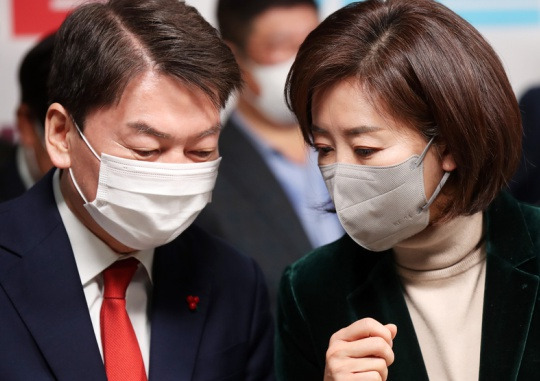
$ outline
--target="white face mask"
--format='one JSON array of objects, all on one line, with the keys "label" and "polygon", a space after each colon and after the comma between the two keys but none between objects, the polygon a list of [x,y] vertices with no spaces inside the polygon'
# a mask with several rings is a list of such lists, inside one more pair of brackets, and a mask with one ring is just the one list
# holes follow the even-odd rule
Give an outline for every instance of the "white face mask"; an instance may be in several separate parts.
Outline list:
[{"label": "white face mask", "polygon": [[451,172],[446,172],[428,202],[425,195],[423,171],[423,160],[433,140],[428,143],[421,156],[415,155],[400,164],[382,167],[337,163],[319,167],[335,205],[338,217],[344,229],[353,240],[366,249],[374,251],[383,251],[391,248],[401,241],[414,235],[426,228],[429,222],[429,207],[440,192]]},{"label": "white face mask", "polygon": [[187,228],[211,199],[211,194],[214,187],[221,158],[210,162],[182,164],[147,162],[116,157],[102,153],[100,158],[80,130],[78,126],[74,123],[81,136],[91,151],[100,161],[99,178],[96,199],[89,203],[79,188],[70,167],[69,172],[77,190],[85,202],[84,207],[100,227],[117,240],[128,247],[138,250],[148,249],[163,245],[173,240]]},{"label": "white face mask", "polygon": [[250,71],[256,81],[260,91],[259,96],[249,96],[245,98],[264,115],[268,120],[280,125],[296,125],[297,121],[294,115],[288,108],[285,101],[284,90],[288,73],[294,61],[294,58],[281,63],[270,65],[261,65],[253,63],[250,64]]}]

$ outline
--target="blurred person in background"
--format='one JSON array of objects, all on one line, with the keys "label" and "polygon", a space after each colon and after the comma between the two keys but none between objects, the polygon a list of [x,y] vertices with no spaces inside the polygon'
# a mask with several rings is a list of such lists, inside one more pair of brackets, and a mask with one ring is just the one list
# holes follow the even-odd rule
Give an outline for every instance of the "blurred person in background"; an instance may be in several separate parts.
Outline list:
[{"label": "blurred person in background", "polygon": [[309,250],[339,238],[343,233],[336,216],[324,210],[330,198],[317,168],[315,152],[306,146],[299,131],[295,117],[286,106],[284,92],[286,77],[300,45],[309,32],[318,25],[319,20],[315,0],[219,0],[217,7],[217,18],[221,35],[231,48],[242,71],[244,83],[243,91],[238,95],[238,105],[224,126],[219,144],[223,159],[212,202],[200,215],[198,222],[204,228],[227,240],[240,250],[256,259],[266,276],[272,302],[274,306],[280,277],[284,268]]},{"label": "blurred person in background", "polygon": [[24,56],[19,69],[19,80],[21,99],[16,114],[16,126],[19,137],[19,145],[14,145],[4,142],[0,142],[0,201],[4,201],[18,196],[28,189],[50,169],[52,165],[44,144],[44,124],[48,103],[47,83],[50,71],[52,54],[54,45],[55,35],[51,34],[38,43]]},{"label": "blurred person in background", "polygon": [[535,205],[540,205],[540,87],[533,87],[524,93],[519,102],[522,117],[523,133],[523,151],[521,161],[517,171],[509,184],[510,191],[518,200]]}]

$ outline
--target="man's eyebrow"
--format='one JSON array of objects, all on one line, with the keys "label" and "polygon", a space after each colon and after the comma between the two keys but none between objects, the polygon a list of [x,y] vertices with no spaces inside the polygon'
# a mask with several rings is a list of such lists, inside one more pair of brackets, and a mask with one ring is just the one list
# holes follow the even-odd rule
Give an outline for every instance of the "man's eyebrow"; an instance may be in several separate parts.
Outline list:
[{"label": "man's eyebrow", "polygon": [[[362,125],[360,126],[352,127],[344,129],[344,135],[347,136],[355,136],[360,135],[364,133],[373,132],[377,131],[382,129],[380,127],[372,126]],[[313,124],[311,129],[313,134],[327,135],[328,131],[325,129],[315,125],[314,126]]]},{"label": "man's eyebrow", "polygon": [[215,125],[204,131],[197,136],[197,139],[201,139],[208,136],[216,134],[219,134],[222,128],[221,124],[219,123]]},{"label": "man's eyebrow", "polygon": [[171,139],[172,137],[171,135],[157,130],[144,122],[131,122],[126,125],[136,130],[137,130],[138,133],[155,136],[159,138],[167,139]]}]

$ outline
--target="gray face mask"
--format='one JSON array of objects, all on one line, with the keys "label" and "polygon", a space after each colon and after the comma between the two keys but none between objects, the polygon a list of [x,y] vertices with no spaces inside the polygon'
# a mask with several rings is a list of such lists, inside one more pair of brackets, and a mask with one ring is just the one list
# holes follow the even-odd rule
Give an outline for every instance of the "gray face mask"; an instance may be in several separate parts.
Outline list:
[{"label": "gray face mask", "polygon": [[338,217],[344,229],[353,240],[366,249],[373,251],[383,251],[391,248],[401,241],[414,235],[426,228],[429,222],[429,207],[438,195],[451,173],[446,171],[429,201],[425,197],[423,170],[423,160],[434,139],[431,139],[420,156],[416,155],[397,165],[381,167],[339,163],[321,166],[320,169],[336,208]]}]

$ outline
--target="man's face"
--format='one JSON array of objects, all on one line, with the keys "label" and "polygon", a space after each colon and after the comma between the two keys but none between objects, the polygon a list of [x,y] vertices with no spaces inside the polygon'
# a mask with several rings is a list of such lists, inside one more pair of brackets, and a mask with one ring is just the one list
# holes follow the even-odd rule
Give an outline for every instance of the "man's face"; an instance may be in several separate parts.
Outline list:
[{"label": "man's face", "polygon": [[307,36],[318,24],[318,16],[315,8],[308,5],[297,5],[289,7],[278,7],[272,8],[264,12],[255,18],[252,23],[251,33],[247,40],[246,45],[245,52],[249,59],[258,64],[265,65],[269,65],[283,62],[294,57],[298,51],[299,47]]},{"label": "man's face", "polygon": [[[187,87],[176,79],[153,72],[147,72],[129,82],[118,104],[104,109],[99,109],[89,114],[86,119],[83,133],[98,155],[105,154],[128,159],[168,163],[189,163],[216,160],[219,156],[217,145],[220,129],[219,110],[201,90]],[[89,201],[95,200],[99,173],[99,162],[78,134],[75,128],[70,128],[67,138],[72,171],[83,193]]]}]

